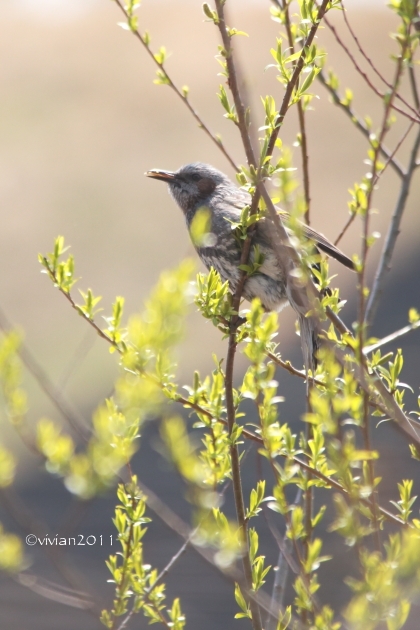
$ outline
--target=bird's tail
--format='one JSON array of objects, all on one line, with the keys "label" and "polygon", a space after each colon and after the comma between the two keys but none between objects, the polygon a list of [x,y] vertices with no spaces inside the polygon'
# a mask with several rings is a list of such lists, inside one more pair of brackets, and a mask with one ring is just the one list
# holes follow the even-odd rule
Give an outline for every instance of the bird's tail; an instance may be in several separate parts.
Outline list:
[{"label": "bird's tail", "polygon": [[300,330],[301,344],[306,374],[310,369],[314,375],[317,365],[317,352],[319,347],[318,324],[314,317],[302,315],[298,312],[298,318]]}]

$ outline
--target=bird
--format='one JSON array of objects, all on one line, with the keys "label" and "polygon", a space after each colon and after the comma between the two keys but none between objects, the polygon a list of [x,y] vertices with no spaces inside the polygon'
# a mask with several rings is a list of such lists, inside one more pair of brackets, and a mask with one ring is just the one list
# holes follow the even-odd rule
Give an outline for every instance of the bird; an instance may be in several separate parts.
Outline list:
[{"label": "bird", "polygon": [[[210,239],[200,242],[193,238],[193,244],[201,260],[209,271],[213,267],[220,275],[223,281],[227,281],[233,294],[242,275],[240,268],[241,247],[232,229],[232,223],[237,223],[245,206],[251,205],[251,195],[231,181],[227,175],[208,164],[197,162],[184,165],[176,171],[153,169],[146,172],[147,176],[167,183],[171,195],[182,211],[190,234],[192,225],[198,211],[204,208],[210,213]],[[263,308],[266,312],[279,311],[289,302],[293,303],[288,292],[285,270],[281,268],[270,238],[271,222],[263,216],[256,222],[252,237],[252,245],[257,246],[261,256],[262,262],[257,271],[247,278],[244,285],[242,296],[251,302],[256,297],[260,299]],[[320,250],[337,260],[347,268],[354,270],[353,261],[321,234],[302,223],[302,232],[305,237],[314,243],[315,250]],[[318,333],[313,326],[306,334],[311,366],[317,365],[315,355],[319,345],[317,337]],[[290,217],[284,210],[277,210],[289,236],[294,234],[287,225]],[[308,327],[308,322],[304,322],[301,315],[299,319],[302,334],[302,326]],[[256,250],[252,246],[249,258],[252,262]]]}]

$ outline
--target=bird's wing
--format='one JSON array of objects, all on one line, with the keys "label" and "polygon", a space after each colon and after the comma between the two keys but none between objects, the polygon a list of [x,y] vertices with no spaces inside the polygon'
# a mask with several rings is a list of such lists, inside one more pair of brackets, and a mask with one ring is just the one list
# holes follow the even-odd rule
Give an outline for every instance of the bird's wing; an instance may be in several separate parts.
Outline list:
[{"label": "bird's wing", "polygon": [[250,194],[245,191],[237,188],[234,192],[230,193],[228,192],[223,194],[223,202],[229,204],[233,211],[240,211],[246,206],[251,204],[252,198]]},{"label": "bird's wing", "polygon": [[[338,261],[346,267],[354,271],[354,265],[353,261],[323,235],[302,223],[304,236],[313,241],[317,247],[325,253]],[[250,205],[252,199],[248,192],[238,189],[234,193],[223,196],[223,201],[228,204],[234,210],[239,211],[243,209],[246,205]],[[286,212],[280,209],[276,208],[280,217],[284,222],[289,234],[293,234],[288,225],[290,215]]]},{"label": "bird's wing", "polygon": [[[316,246],[328,255],[334,258],[339,262],[348,268],[354,271],[355,270],[353,261],[323,235],[304,224],[302,224],[303,232],[306,238],[312,240]],[[290,217],[287,212],[280,210],[278,212],[280,216],[285,222],[287,224]]]}]

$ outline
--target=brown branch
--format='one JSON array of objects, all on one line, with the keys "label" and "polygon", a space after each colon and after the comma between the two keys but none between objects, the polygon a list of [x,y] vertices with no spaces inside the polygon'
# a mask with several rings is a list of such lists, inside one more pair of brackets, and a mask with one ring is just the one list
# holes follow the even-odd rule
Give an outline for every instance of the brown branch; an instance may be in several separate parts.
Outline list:
[{"label": "brown branch", "polygon": [[[18,352],[20,358],[27,369],[35,379],[40,387],[63,417],[79,436],[86,440],[88,431],[83,422],[70,407],[68,403],[32,354],[25,345],[21,342]],[[10,322],[0,306],[0,328],[4,334],[8,334],[13,328]]]},{"label": "brown branch", "polygon": [[[298,116],[300,132],[300,141],[302,164],[303,181],[305,205],[305,212],[304,216],[306,224],[310,225],[310,190],[309,167],[308,147],[306,130],[305,113],[301,98],[297,103]],[[285,24],[289,46],[291,53],[294,54],[295,52],[294,42],[292,33],[289,10],[289,6],[286,0],[283,0],[283,5],[282,7],[279,0],[275,0],[275,4],[281,8],[284,12]]]},{"label": "brown branch", "polygon": [[[373,386],[377,388],[381,396],[386,402],[386,404],[377,404],[378,408],[385,414],[389,414],[401,425],[408,422],[408,420],[378,376],[376,378]],[[309,470],[313,475],[326,482],[334,488],[344,494],[348,494],[346,489],[333,479],[312,468],[297,457],[292,457],[293,461],[305,470]],[[213,417],[211,413],[198,405],[189,401],[181,396],[177,396],[176,401],[212,419]],[[327,309],[327,313],[337,329],[343,334],[351,334],[339,317]],[[275,355],[269,354],[270,358],[274,360],[280,365],[292,373],[303,378],[305,377],[304,373],[300,372],[294,368],[288,363],[280,360]],[[242,436],[261,445],[263,442],[262,438],[243,428]],[[399,524],[405,524],[397,517],[385,509],[380,507],[379,510],[387,519]],[[104,336],[107,341],[115,347],[117,351],[121,353],[121,349],[109,338]],[[228,427],[228,421],[223,418],[216,418],[216,420]],[[345,363],[345,353],[341,352],[342,362]],[[150,498],[150,490],[143,490]],[[93,324],[92,320],[86,319],[89,324]],[[413,439],[417,438],[414,434],[410,436]],[[365,387],[369,387],[363,379]],[[315,382],[322,384],[319,380]],[[362,380],[359,375],[359,382]],[[368,500],[365,505],[369,505]],[[153,506],[150,507],[155,511]]]},{"label": "brown branch", "polygon": [[[238,122],[239,129],[248,164],[255,166],[256,161],[248,129],[245,107],[240,94],[233,57],[233,50],[231,44],[231,39],[226,26],[224,11],[224,3],[220,0],[215,0],[217,14],[218,18],[217,23],[223,43],[228,75],[228,82],[234,101]],[[242,544],[245,550],[242,559],[246,588],[248,594],[252,592],[253,579],[248,536],[248,524],[246,518],[242,487],[238,446],[236,443],[231,443],[230,450],[233,491],[238,524],[241,532]],[[233,395],[233,379],[234,363],[237,345],[236,334],[237,314],[231,319],[225,375],[225,384],[227,415],[227,424],[230,437],[234,428],[236,417],[236,412]],[[253,598],[249,598],[249,605],[251,613],[251,619],[254,630],[262,630],[262,622],[260,609],[258,603]],[[233,300],[233,308],[237,313],[246,277],[246,273],[242,273],[242,282],[238,283]],[[248,260],[252,236],[248,235],[249,246],[243,248],[241,255],[245,262]]]},{"label": "brown branch", "polygon": [[[415,123],[411,121],[408,126],[406,130],[400,138],[400,139],[395,146],[391,154],[385,163],[383,167],[380,172],[376,174],[375,180],[373,185],[376,186],[379,180],[383,175],[387,168],[392,162],[394,157],[399,150],[411,131]],[[380,149],[378,153],[381,153]]]},{"label": "brown branch", "polygon": [[[214,135],[195,109],[190,102],[186,94],[183,93],[176,85],[164,67],[156,58],[149,46],[144,36],[136,29],[134,30],[130,29],[133,34],[142,45],[151,59],[164,74],[168,84],[186,106],[198,124],[212,141],[221,151],[235,171],[239,170],[237,165],[231,157],[218,136]],[[125,8],[121,0],[114,0],[127,19],[129,17]]]},{"label": "brown branch", "polygon": [[[52,545],[42,545],[42,550],[63,579],[67,582],[72,589],[76,590],[80,593],[81,588],[85,590],[86,604],[85,609],[92,614],[96,616],[100,614],[101,606],[95,593],[94,598],[91,585],[87,583],[85,576],[74,568],[70,566],[68,559],[64,562],[63,554],[59,552],[59,547]],[[0,500],[9,514],[13,519],[24,531],[41,539],[46,538],[49,534],[47,525],[30,511],[15,492],[10,488],[0,488]]]},{"label": "brown branch", "polygon": [[[271,600],[264,592],[260,591],[257,593],[248,590],[242,574],[233,564],[227,567],[221,566],[215,562],[212,552],[204,547],[195,543],[191,535],[191,530],[187,524],[175,513],[150,489],[143,484],[138,482],[138,484],[145,495],[145,500],[147,505],[162,521],[168,527],[175,532],[186,541],[189,540],[190,548],[196,553],[209,565],[228,580],[239,584],[243,593],[252,600],[256,602],[264,610],[271,615],[278,621],[277,617],[278,611],[273,611],[271,605]],[[295,619],[296,630],[305,630],[303,626]]]},{"label": "brown branch", "polygon": [[[344,6],[344,2],[341,2],[342,6],[342,12],[343,18],[348,30],[356,45],[360,53],[369,65],[374,72],[387,87],[392,91],[392,84],[388,82],[386,78],[384,77],[373,63],[370,57],[366,53],[362,47],[357,36],[352,28],[347,16],[347,11]],[[395,97],[408,107],[413,113],[413,114],[418,115],[420,107],[419,103],[415,102],[416,107],[415,108],[399,94],[397,93]]]},{"label": "brown branch", "polygon": [[372,352],[389,343],[391,343],[397,339],[419,328],[420,326],[420,321],[417,321],[402,328],[398,330],[383,338],[369,346],[364,346],[364,352],[368,353]]},{"label": "brown branch", "polygon": [[226,64],[228,77],[228,84],[232,94],[238,119],[238,127],[245,152],[248,164],[256,166],[256,161],[249,133],[245,107],[240,93],[235,65],[233,58],[233,49],[231,43],[231,36],[229,35],[224,13],[224,3],[220,0],[215,0],[216,9],[218,18],[217,24],[222,39],[224,50],[223,56],[226,60]]},{"label": "brown branch", "polygon": [[[359,310],[357,335],[358,339],[358,346],[357,353],[359,363],[363,371],[367,373],[367,366],[366,357],[363,351],[366,330],[365,321],[366,298],[365,293],[365,279],[367,259],[370,247],[369,240],[370,211],[375,184],[378,174],[378,168],[379,148],[383,142],[390,125],[389,118],[403,71],[403,59],[407,44],[405,40],[402,51],[396,62],[395,74],[391,91],[388,98],[383,102],[385,103],[382,123],[379,134],[373,149],[372,165],[367,194],[366,206],[363,217],[363,233],[360,271],[358,271],[359,293]],[[368,459],[367,466],[368,482],[372,490],[372,509],[374,537],[377,551],[381,552],[378,512],[375,486],[374,482],[375,476],[373,459]],[[369,414],[369,392],[363,389],[363,422],[361,428],[365,448],[369,453],[371,449]]]},{"label": "brown branch", "polygon": [[413,66],[411,62],[408,70],[411,89],[412,91],[413,99],[415,103],[417,110],[420,110],[420,102],[418,88]]},{"label": "brown branch", "polygon": [[367,304],[365,318],[368,323],[372,323],[376,313],[383,290],[383,283],[386,275],[389,270],[397,239],[400,232],[400,226],[410,189],[412,179],[416,166],[417,157],[420,147],[420,131],[419,129],[410,156],[409,165],[401,186],[399,196],[393,213],[377,270],[375,276],[371,292]]},{"label": "brown branch", "polygon": [[354,212],[349,216],[349,217],[347,221],[339,234],[334,241],[334,245],[337,245],[341,240],[347,231],[348,229],[354,221],[358,213]]},{"label": "brown branch", "polygon": [[[381,92],[371,81],[367,74],[361,68],[348,48],[341,39],[334,26],[325,17],[324,21],[333,34],[337,42],[347,54],[357,72],[359,73],[374,93],[383,100],[387,97],[387,94]],[[414,116],[410,114],[392,103],[392,109],[398,112],[413,122],[420,123],[420,117],[416,111]],[[411,105],[409,109],[413,109]]]},{"label": "brown branch", "polygon": [[[346,104],[340,96],[337,90],[331,86],[327,79],[322,69],[317,75],[317,78],[330,94],[335,105],[337,105],[343,112],[347,114],[357,129],[368,139],[370,135],[371,131],[364,121],[358,116],[351,106]],[[398,176],[402,178],[405,175],[403,166],[393,156],[390,150],[382,144],[380,148],[380,152],[386,159],[390,161],[390,164]]]},{"label": "brown branch", "polygon": [[287,85],[281,106],[275,122],[275,127],[271,135],[268,146],[266,155],[271,157],[273,152],[278,135],[286,114],[288,110],[290,101],[294,90],[296,86],[300,75],[302,71],[306,55],[306,52],[312,44],[321,21],[325,16],[329,2],[329,0],[324,0],[319,8],[316,19],[311,28],[302,48],[302,52],[297,62],[291,78]]}]

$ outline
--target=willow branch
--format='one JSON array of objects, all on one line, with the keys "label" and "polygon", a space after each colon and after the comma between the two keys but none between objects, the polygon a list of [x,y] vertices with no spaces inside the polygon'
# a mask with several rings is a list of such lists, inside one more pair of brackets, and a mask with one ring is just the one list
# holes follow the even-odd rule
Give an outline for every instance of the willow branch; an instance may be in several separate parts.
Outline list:
[{"label": "willow branch", "polygon": [[374,343],[369,346],[365,346],[364,351],[366,353],[370,353],[375,351],[383,346],[393,342],[397,339],[419,328],[420,326],[420,321],[417,321],[402,328],[394,332]]},{"label": "willow branch", "polygon": [[[224,146],[220,138],[211,132],[209,128],[205,123],[195,108],[193,107],[185,93],[177,87],[173,80],[164,67],[155,56],[150,47],[146,38],[140,33],[138,29],[129,28],[136,38],[142,45],[149,56],[158,68],[164,75],[167,83],[186,106],[198,124],[204,131],[211,140],[221,151],[235,171],[238,171],[238,167]],[[115,0],[117,5],[127,19],[129,19],[128,14],[121,0]]]},{"label": "willow branch", "polygon": [[[391,83],[384,77],[373,63],[370,57],[366,53],[360,43],[358,38],[353,29],[349,21],[347,16],[347,12],[344,6],[344,2],[341,2],[343,10],[342,11],[343,18],[347,28],[359,51],[362,56],[374,72],[382,82],[386,85],[388,89],[392,90],[393,88]],[[415,115],[419,114],[420,105],[415,101],[415,108],[413,108],[411,104],[403,98],[400,94],[396,93],[396,98],[409,108]]]},{"label": "willow branch", "polygon": [[[81,419],[79,418],[43,369],[32,354],[22,342],[17,351],[22,362],[35,379],[39,386],[63,417],[79,436],[86,440],[87,438],[88,430]],[[0,328],[4,334],[8,334],[12,330],[12,326],[10,322],[2,309],[0,307]]]},{"label": "willow branch", "polygon": [[[379,90],[372,82],[366,73],[362,69],[348,48],[343,42],[334,26],[325,18],[324,21],[333,34],[337,42],[347,54],[358,74],[360,74],[372,91],[383,100],[387,95]],[[413,116],[393,103],[392,108],[393,110],[398,112],[413,122],[420,123],[420,118],[417,112],[410,106],[409,107],[414,112]]]},{"label": "willow branch", "polygon": [[412,180],[416,167],[417,158],[420,147],[420,131],[419,129],[410,156],[409,165],[401,186],[399,195],[391,220],[386,238],[381,255],[380,260],[375,276],[371,292],[367,304],[365,318],[367,322],[372,323],[376,313],[383,290],[383,285],[386,275],[389,270],[397,239],[400,232],[400,226],[410,189]]},{"label": "willow branch", "polygon": [[[224,3],[220,0],[216,0],[217,22],[223,44],[227,70],[229,86],[234,100],[239,129],[248,164],[255,166],[256,162],[247,123],[245,107],[240,93],[233,56],[233,50],[231,44],[231,38],[226,25],[224,11]],[[253,577],[248,535],[248,525],[246,517],[242,486],[238,445],[232,442],[230,448],[233,490],[237,519],[241,533],[242,543],[245,550],[242,559],[246,588],[248,593],[252,592]],[[237,316],[234,316],[231,322],[225,373],[225,384],[227,415],[227,424],[230,437],[234,429],[236,418],[236,412],[233,394],[233,381],[234,363],[237,345],[236,330]],[[261,612],[258,604],[253,598],[249,598],[249,605],[251,613],[251,620],[254,630],[262,630]],[[238,285],[235,292],[233,303],[234,311],[239,312],[239,305],[244,284],[244,282]],[[248,251],[241,254],[247,260],[249,256],[250,242]]]},{"label": "willow branch", "polygon": [[[371,131],[364,121],[361,119],[351,106],[345,103],[336,89],[330,85],[322,69],[317,75],[317,78],[330,94],[335,105],[341,109],[351,120],[357,129],[368,139],[370,135]],[[393,157],[391,152],[383,143],[380,148],[381,154],[388,160],[390,160],[390,165],[399,177],[403,177],[405,173],[403,167],[395,157]]]}]

